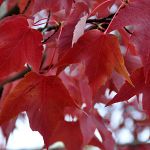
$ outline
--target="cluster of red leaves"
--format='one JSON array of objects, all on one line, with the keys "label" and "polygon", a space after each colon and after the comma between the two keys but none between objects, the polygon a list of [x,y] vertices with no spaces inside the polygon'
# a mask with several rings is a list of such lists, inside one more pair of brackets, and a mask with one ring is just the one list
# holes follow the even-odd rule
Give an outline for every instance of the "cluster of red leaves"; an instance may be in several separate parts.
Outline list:
[{"label": "cluster of red leaves", "polygon": [[[9,0],[6,2],[8,15],[16,6],[19,10],[19,15],[9,16],[1,19],[0,24],[0,81],[3,89],[1,97],[0,110],[0,123],[5,134],[7,129],[6,139],[13,129],[15,124],[16,118],[21,112],[26,111],[32,130],[39,131],[43,137],[46,148],[57,141],[63,141],[67,150],[82,150],[85,145],[93,145],[105,150],[113,150],[115,146],[111,133],[107,128],[103,120],[94,108],[94,106],[97,102],[109,105],[121,101],[127,100],[133,96],[143,93],[143,108],[150,116],[149,85],[149,55],[150,51],[149,40],[150,36],[149,31],[149,19],[150,21],[149,9],[150,1],[146,0],[126,0],[122,1],[116,0],[26,0]],[[104,98],[105,92],[108,88],[112,91],[116,91],[117,95],[109,102]],[[97,128],[102,137],[101,142],[94,133]],[[23,71],[27,73],[21,80],[16,80]],[[112,6],[116,6],[117,11],[112,13],[111,10]],[[116,29],[118,30],[115,34],[110,32]],[[65,119],[68,114],[70,119]]]}]

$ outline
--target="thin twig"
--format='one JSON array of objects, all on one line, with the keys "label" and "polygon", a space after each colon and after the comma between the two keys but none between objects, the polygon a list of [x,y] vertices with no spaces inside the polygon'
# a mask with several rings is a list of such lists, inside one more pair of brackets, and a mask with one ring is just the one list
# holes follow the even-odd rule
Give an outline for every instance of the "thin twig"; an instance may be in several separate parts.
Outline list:
[{"label": "thin twig", "polygon": [[23,15],[27,10],[29,7],[31,3],[31,0],[28,0],[28,1],[23,11],[22,12]]},{"label": "thin twig", "polygon": [[51,16],[50,11],[48,11],[48,15],[46,23],[44,27],[43,28],[39,28],[38,31],[42,32],[46,32],[48,27],[48,25],[50,18],[50,14]]},{"label": "thin twig", "polygon": [[133,34],[133,33],[129,31],[126,27],[124,27],[125,31],[131,35]]},{"label": "thin twig", "polygon": [[56,33],[61,25],[61,23],[58,24],[53,26],[51,26],[47,27],[46,31],[48,31],[55,30],[53,34],[47,38],[42,41],[43,45],[44,44]]},{"label": "thin twig", "polygon": [[15,81],[24,77],[24,75],[31,71],[31,67],[30,69],[29,67],[25,69],[21,72],[14,76],[9,78],[4,81],[3,80],[0,84],[0,87],[3,87],[5,84]]},{"label": "thin twig", "polygon": [[98,23],[102,23],[106,22],[109,23],[112,19],[114,15],[115,14],[112,14],[107,17],[94,19],[87,19],[86,23],[91,23],[95,22]]},{"label": "thin twig", "polygon": [[49,20],[50,20],[50,16],[51,14],[49,10],[48,13],[48,18],[45,26],[42,31],[44,31],[44,28],[45,30],[48,26]]}]

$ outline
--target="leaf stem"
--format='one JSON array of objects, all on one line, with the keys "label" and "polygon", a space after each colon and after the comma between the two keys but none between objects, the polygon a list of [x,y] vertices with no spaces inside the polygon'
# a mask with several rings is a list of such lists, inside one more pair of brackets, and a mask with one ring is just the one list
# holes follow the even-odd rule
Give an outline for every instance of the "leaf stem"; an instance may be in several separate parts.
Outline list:
[{"label": "leaf stem", "polygon": [[31,0],[28,0],[28,1],[23,11],[22,12],[23,15],[28,9],[31,3]]}]

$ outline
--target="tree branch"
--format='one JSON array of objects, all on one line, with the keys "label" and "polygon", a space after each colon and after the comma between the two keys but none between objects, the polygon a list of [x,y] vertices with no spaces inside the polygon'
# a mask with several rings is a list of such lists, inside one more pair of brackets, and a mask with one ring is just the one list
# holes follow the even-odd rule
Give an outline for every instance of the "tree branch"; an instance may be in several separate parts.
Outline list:
[{"label": "tree branch", "polygon": [[114,15],[115,14],[112,14],[107,17],[95,19],[87,19],[86,23],[91,23],[95,22],[96,23],[110,23],[110,22],[112,19]]},{"label": "tree branch", "polygon": [[24,77],[24,75],[31,71],[31,68],[27,67],[29,68],[24,69],[23,71],[19,73],[14,76],[11,77],[5,80],[0,83],[0,88],[4,86],[5,84],[15,81]]},{"label": "tree branch", "polygon": [[23,15],[27,10],[29,7],[31,3],[31,0],[28,0],[28,1],[23,11],[22,12]]}]

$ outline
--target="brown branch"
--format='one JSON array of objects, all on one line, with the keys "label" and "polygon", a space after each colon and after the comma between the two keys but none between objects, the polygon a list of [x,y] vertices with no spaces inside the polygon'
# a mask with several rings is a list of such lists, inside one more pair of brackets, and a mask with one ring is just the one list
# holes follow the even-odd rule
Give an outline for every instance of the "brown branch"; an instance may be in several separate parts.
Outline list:
[{"label": "brown branch", "polygon": [[28,0],[28,1],[23,11],[22,12],[23,15],[27,10],[29,7],[31,3],[31,0]]},{"label": "brown branch", "polygon": [[110,23],[110,22],[112,19],[114,15],[115,14],[112,14],[107,17],[94,19],[87,19],[86,23],[94,23],[92,22],[99,23]]},{"label": "brown branch", "polygon": [[130,31],[125,27],[124,26],[124,30],[131,35],[134,34]]},{"label": "brown branch", "polygon": [[9,78],[5,80],[0,83],[0,87],[3,87],[5,84],[15,81],[24,77],[24,75],[31,71],[31,67],[30,69],[29,67],[25,69],[21,72],[17,74],[16,75]]},{"label": "brown branch", "polygon": [[48,26],[46,30],[46,31],[57,30],[58,30],[61,24],[61,23],[51,26]]},{"label": "brown branch", "polygon": [[14,76],[12,76],[4,80],[5,81],[0,82],[0,97],[1,97],[3,90],[4,85],[5,85],[11,82],[15,81],[24,77],[24,75],[31,71],[31,69],[29,67],[23,70],[23,71],[19,73]]},{"label": "brown branch", "polygon": [[89,19],[87,19],[86,23],[89,23],[93,25],[91,26],[86,30],[97,29],[103,32],[106,30],[109,24],[114,16],[114,14],[112,14],[108,16],[103,18]]},{"label": "brown branch", "polygon": [[[48,18],[46,23],[44,27],[38,29],[38,31],[42,32],[46,32],[48,28],[48,24],[50,19],[50,14],[51,16],[50,11],[48,11]],[[53,27],[53,26],[49,26],[52,27]],[[53,25],[55,26],[57,25]]]},{"label": "brown branch", "polygon": [[50,21],[50,16],[51,14],[49,10],[48,13],[48,17],[45,27],[41,30],[43,31],[48,27],[49,19]]},{"label": "brown branch", "polygon": [[43,45],[45,43],[57,32],[61,25],[60,21],[58,24],[51,26],[47,27],[46,31],[49,31],[54,30],[54,33],[50,36],[42,41]]}]

